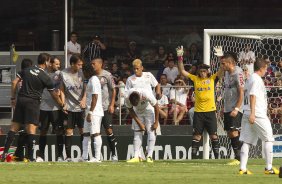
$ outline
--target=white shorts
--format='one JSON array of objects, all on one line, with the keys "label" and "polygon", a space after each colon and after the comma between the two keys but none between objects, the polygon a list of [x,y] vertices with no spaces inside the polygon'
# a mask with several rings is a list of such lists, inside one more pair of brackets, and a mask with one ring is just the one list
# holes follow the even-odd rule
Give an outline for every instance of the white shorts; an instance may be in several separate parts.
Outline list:
[{"label": "white shorts", "polygon": [[[137,114],[137,115],[141,122],[145,124],[146,130],[151,130],[152,125],[154,124],[155,118],[155,114],[153,113],[145,113],[147,114],[143,113],[145,114]],[[132,129],[136,131],[140,130],[140,128],[134,119],[132,119]]]},{"label": "white shorts", "polygon": [[250,124],[249,121],[249,115],[245,115],[244,113],[242,120],[241,126],[240,141],[242,141],[246,143],[251,144],[255,146],[257,143],[259,137],[262,141],[268,142],[271,141],[274,141],[273,132],[270,121],[268,117],[257,117],[255,118],[255,122],[254,124]]},{"label": "white shorts", "polygon": [[88,133],[93,134],[100,133],[101,125],[102,116],[100,116],[92,115],[91,118],[91,122],[87,122],[85,117],[84,123],[84,127],[83,131],[84,133]]}]

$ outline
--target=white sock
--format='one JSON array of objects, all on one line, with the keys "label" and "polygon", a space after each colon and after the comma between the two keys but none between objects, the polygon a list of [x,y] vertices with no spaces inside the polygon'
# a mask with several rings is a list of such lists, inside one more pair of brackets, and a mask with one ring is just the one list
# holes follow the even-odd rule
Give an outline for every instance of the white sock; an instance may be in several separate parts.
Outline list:
[{"label": "white sock", "polygon": [[141,154],[142,140],[143,136],[143,132],[134,132],[134,139],[133,143],[134,147],[134,158],[138,158]]},{"label": "white sock", "polygon": [[244,142],[241,148],[240,157],[240,169],[245,171],[246,169],[247,171],[248,154],[249,154],[250,145]]},{"label": "white sock", "polygon": [[94,145],[95,157],[97,160],[101,160],[101,154],[102,140],[101,135],[97,135],[99,136],[95,136],[94,139]]},{"label": "white sock", "polygon": [[152,158],[153,153],[156,140],[156,137],[155,132],[150,130],[151,131],[146,132],[148,133],[147,144],[147,157],[151,157]]},{"label": "white sock", "polygon": [[82,143],[83,151],[82,158],[85,160],[89,159],[88,158],[89,151],[90,145],[91,144],[90,137],[88,136],[84,136]]},{"label": "white sock", "polygon": [[265,156],[266,162],[266,169],[270,170],[271,168],[272,170],[273,153],[273,142],[265,142],[264,147]]}]

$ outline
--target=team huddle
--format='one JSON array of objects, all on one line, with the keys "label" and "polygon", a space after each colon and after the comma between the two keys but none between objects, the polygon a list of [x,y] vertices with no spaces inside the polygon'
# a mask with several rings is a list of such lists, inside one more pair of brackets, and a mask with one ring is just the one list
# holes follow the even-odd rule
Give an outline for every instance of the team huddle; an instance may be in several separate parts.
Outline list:
[{"label": "team huddle", "polygon": [[[18,73],[13,83],[11,100],[15,107],[15,111],[12,121],[11,128],[7,135],[4,152],[1,159],[5,161],[9,149],[17,132],[26,129],[26,135],[21,137],[26,140],[28,161],[44,162],[44,151],[47,140],[46,136],[51,122],[53,130],[57,137],[58,161],[72,161],[71,156],[72,136],[76,126],[79,130],[83,152],[79,161],[101,162],[101,149],[102,145],[101,130],[101,124],[104,127],[111,152],[111,160],[118,161],[116,148],[117,142],[112,129],[112,117],[116,95],[116,87],[111,74],[102,68],[103,64],[102,58],[94,58],[85,65],[79,55],[72,55],[70,59],[70,66],[59,72],[60,64],[59,59],[43,52],[38,57],[37,65],[24,68]],[[218,159],[220,145],[217,133],[217,124],[215,96],[215,84],[223,78],[224,84],[224,127],[230,140],[236,158],[231,164],[240,165],[239,174],[252,174],[247,168],[249,150],[251,145],[256,145],[258,138],[263,141],[266,163],[265,174],[279,174],[278,170],[272,166],[273,152],[273,134],[271,124],[267,115],[267,99],[266,90],[262,78],[265,74],[268,63],[263,59],[256,59],[253,64],[254,72],[248,80],[244,78],[242,69],[237,64],[237,55],[231,52],[223,53],[221,47],[215,47],[215,55],[219,58],[220,68],[216,73],[210,74],[209,70],[210,66],[205,64],[199,65],[197,75],[193,75],[185,70],[183,64],[183,46],[176,49],[178,60],[178,72],[191,80],[194,86],[195,104],[193,121],[192,159],[199,159],[199,149],[203,131],[207,130],[210,137],[214,158]],[[134,163],[143,161],[141,154],[143,136],[146,131],[147,138],[146,162],[152,163],[155,144],[159,127],[159,110],[158,101],[162,97],[161,86],[150,72],[144,72],[141,59],[135,59],[132,63],[134,74],[127,79],[125,87],[125,104],[132,118],[132,129],[134,133],[133,143],[134,147],[134,157],[126,162]],[[34,157],[35,134],[38,126],[40,127],[39,150],[39,155]],[[94,147],[94,155],[89,155],[90,147]],[[22,83],[17,96],[16,91],[18,83]],[[65,145],[66,158],[63,157],[63,149]],[[24,156],[18,156],[21,160]],[[18,145],[19,150],[22,145]]]}]

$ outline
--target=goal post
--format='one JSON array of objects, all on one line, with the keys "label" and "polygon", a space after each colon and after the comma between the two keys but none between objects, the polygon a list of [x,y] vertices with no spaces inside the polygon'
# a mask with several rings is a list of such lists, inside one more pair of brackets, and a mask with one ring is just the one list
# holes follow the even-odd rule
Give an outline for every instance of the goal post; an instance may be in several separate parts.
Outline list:
[{"label": "goal post", "polygon": [[[256,57],[261,56],[266,56],[272,61],[282,61],[282,29],[204,29],[204,45],[203,52],[204,58],[203,62],[211,66],[212,72],[216,72],[219,66],[219,62],[216,56],[214,56],[214,52],[213,47],[221,45],[224,52],[229,51],[235,52],[237,54],[244,49],[244,44],[252,44],[251,48],[255,53]],[[226,134],[223,129],[223,117],[221,113],[223,109],[222,105],[222,101],[217,107],[218,123],[221,127],[218,131],[224,141],[224,144],[228,144],[229,141]],[[209,159],[210,155],[210,150],[209,136],[205,130],[203,137],[203,159]],[[232,149],[229,148],[229,156],[231,155]],[[261,144],[259,148],[255,148],[261,151]],[[275,131],[278,132],[282,134],[280,131]],[[281,125],[278,126],[281,128]],[[231,158],[227,157],[225,158]]]}]

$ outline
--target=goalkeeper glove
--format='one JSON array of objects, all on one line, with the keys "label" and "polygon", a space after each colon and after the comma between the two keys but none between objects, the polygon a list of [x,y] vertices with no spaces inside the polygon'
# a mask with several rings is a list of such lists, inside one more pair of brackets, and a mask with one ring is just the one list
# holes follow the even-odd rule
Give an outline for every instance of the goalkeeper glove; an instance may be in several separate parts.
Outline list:
[{"label": "goalkeeper glove", "polygon": [[220,57],[224,55],[222,48],[222,46],[216,46],[214,47],[215,55],[218,57]]}]

